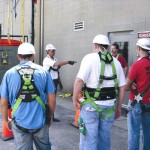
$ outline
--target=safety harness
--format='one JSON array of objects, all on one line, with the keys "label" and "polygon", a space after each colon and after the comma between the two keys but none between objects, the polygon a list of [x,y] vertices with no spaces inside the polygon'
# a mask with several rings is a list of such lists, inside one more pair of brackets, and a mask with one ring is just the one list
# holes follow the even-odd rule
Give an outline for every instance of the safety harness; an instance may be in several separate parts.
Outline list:
[{"label": "safety harness", "polygon": [[48,71],[50,72],[52,70],[58,72],[59,72],[59,68],[61,67],[59,67],[56,69],[50,66]]},{"label": "safety harness", "polygon": [[127,112],[131,111],[134,106],[138,103],[140,104],[141,109],[143,113],[146,112],[150,112],[150,108],[146,108],[143,102],[142,101],[143,97],[148,90],[149,90],[150,86],[150,81],[149,83],[145,89],[145,90],[140,93],[138,93],[137,89],[135,90],[134,91],[135,96],[134,99],[131,104],[127,109]]},{"label": "safety harness", "polygon": [[[112,56],[107,52],[100,52],[98,53],[100,58],[101,63],[101,67],[99,81],[98,86],[96,89],[86,88],[88,87],[84,86],[83,91],[82,91],[86,100],[81,103],[81,107],[82,106],[86,104],[90,104],[98,111],[101,118],[108,118],[112,115],[114,111],[116,106],[115,105],[109,109],[103,110],[93,101],[96,101],[111,100],[117,97],[118,93],[118,82],[117,77],[116,70]],[[113,76],[110,77],[104,76],[105,68],[105,64],[111,64],[112,68]],[[103,80],[114,80],[115,85],[114,87],[106,88],[101,88],[102,86]]]},{"label": "safety harness", "polygon": [[12,110],[12,117],[20,105],[22,101],[23,102],[31,102],[35,100],[37,100],[37,101],[45,110],[45,105],[41,99],[39,95],[40,95],[34,83],[33,75],[35,70],[34,68],[28,67],[23,67],[25,68],[18,66],[15,67],[19,74],[21,78],[21,87],[17,95],[17,99]]},{"label": "safety harness", "polygon": [[[51,69],[53,71],[59,72],[60,67],[57,68],[57,69],[51,66],[50,66],[48,70],[50,73]],[[55,61],[58,59],[54,58],[53,58],[48,55],[47,54],[47,58],[51,59]]]},{"label": "safety harness", "polygon": [[[146,108],[143,102],[142,101],[143,97],[148,90],[149,90],[150,86],[150,81],[149,83],[145,89],[140,93],[139,94],[136,88],[134,91],[134,95],[135,95],[134,99],[131,104],[127,109],[127,113],[132,110],[132,109],[138,102],[140,105],[141,109],[143,113],[146,112],[150,112],[150,108]],[[142,59],[146,58],[144,59],[150,59],[150,57],[148,56],[142,58]]]}]

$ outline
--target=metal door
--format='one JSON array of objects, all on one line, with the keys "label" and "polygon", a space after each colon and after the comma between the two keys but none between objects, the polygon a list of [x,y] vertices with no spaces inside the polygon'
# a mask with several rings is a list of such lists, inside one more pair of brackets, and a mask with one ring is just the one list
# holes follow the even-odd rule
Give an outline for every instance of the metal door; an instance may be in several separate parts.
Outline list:
[{"label": "metal door", "polygon": [[[134,39],[133,32],[134,31],[128,31],[126,32],[110,32],[109,35],[110,42],[111,44],[115,42],[116,43],[118,44],[120,49],[120,53],[123,55],[126,60],[128,64],[130,70],[131,65],[132,65],[136,58],[135,42],[133,39]],[[127,104],[129,97],[129,92],[126,92],[125,97],[124,104]]]}]

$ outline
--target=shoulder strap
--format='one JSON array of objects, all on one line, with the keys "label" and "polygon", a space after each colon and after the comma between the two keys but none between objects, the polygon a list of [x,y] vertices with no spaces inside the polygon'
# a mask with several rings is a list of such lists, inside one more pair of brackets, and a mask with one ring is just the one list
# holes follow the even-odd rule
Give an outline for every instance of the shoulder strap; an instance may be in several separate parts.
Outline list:
[{"label": "shoulder strap", "polygon": [[120,55],[119,52],[116,57],[116,59],[118,59]]},{"label": "shoulder strap", "polygon": [[98,98],[100,94],[101,88],[100,88],[103,82],[103,80],[107,80],[108,78],[104,76],[105,68],[105,64],[107,63],[111,64],[113,73],[113,77],[110,78],[110,80],[114,80],[115,84],[115,90],[117,96],[118,94],[118,88],[117,90],[118,86],[118,82],[117,77],[116,70],[113,59],[110,53],[106,52],[101,53],[100,51],[99,54],[98,52],[100,58],[101,64],[101,68],[99,82],[98,87],[96,89],[94,96],[94,98]]}]

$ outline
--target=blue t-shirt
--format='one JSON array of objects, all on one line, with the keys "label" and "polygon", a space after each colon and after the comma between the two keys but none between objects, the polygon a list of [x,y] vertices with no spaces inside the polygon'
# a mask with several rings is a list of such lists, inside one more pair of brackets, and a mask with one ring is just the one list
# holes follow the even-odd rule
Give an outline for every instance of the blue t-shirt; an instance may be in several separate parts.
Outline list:
[{"label": "blue t-shirt", "polygon": [[[42,107],[37,100],[30,102],[21,102],[13,117],[19,126],[29,129],[36,129],[40,128],[44,125],[45,121],[45,111],[43,107]],[[44,70],[44,68],[38,65],[33,63],[30,61],[23,61],[18,65],[21,67],[28,67],[30,66],[35,69],[33,77],[34,78],[34,82],[36,86],[42,100],[46,105],[47,102],[47,94],[49,94],[54,93],[55,89],[55,87],[51,78],[48,71]],[[19,91],[21,87],[21,78],[18,72],[15,67],[13,67],[6,72],[3,78],[1,86],[1,97],[3,98],[7,98],[9,101],[11,105],[12,110],[16,102],[16,98]]]},{"label": "blue t-shirt", "polygon": [[0,98],[1,96],[1,84],[0,86]]}]

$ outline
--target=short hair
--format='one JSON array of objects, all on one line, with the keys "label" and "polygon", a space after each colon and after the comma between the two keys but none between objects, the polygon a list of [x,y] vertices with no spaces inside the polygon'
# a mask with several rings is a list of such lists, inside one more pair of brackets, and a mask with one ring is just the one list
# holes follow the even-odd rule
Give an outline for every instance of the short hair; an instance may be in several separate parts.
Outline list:
[{"label": "short hair", "polygon": [[100,47],[105,47],[103,48],[108,49],[108,47],[109,45],[100,44],[94,43]]},{"label": "short hair", "polygon": [[108,46],[110,45],[98,44],[101,46],[105,48],[106,49],[108,49]]},{"label": "short hair", "polygon": [[25,55],[18,54],[19,57],[23,59],[27,59],[28,57],[28,59],[32,57],[33,54],[29,54]]},{"label": "short hair", "polygon": [[116,46],[114,47],[119,50],[119,45],[117,43],[113,43],[112,46]]}]

